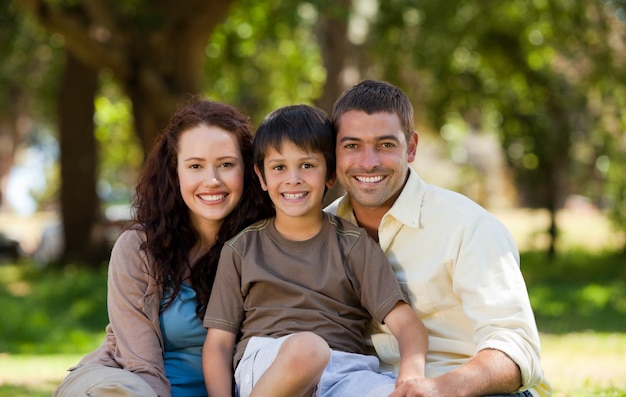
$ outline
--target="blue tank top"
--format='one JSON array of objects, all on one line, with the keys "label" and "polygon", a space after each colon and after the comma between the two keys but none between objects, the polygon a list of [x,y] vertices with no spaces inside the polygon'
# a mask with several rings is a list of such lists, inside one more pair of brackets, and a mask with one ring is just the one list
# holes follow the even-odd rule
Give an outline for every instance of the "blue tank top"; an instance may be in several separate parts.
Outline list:
[{"label": "blue tank top", "polygon": [[202,348],[206,335],[206,330],[203,326],[201,320],[196,316],[195,311],[197,303],[196,294],[190,285],[183,283],[180,292],[170,305],[160,316],[160,325],[165,345],[164,364],[167,377],[171,384],[172,397],[207,397],[207,393],[202,372]]}]

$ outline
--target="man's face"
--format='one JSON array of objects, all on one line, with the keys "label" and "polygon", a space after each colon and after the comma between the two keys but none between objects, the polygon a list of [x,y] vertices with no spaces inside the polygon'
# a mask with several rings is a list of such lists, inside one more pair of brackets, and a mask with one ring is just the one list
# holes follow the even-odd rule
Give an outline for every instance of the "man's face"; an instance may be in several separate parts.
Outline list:
[{"label": "man's face", "polygon": [[398,116],[392,113],[383,112],[375,113],[370,115],[362,111],[352,110],[340,115],[336,149],[337,161],[337,179],[350,195],[354,207],[381,207],[390,208],[400,192],[407,178],[409,163],[414,160],[417,146],[417,134],[413,132],[408,143]]}]

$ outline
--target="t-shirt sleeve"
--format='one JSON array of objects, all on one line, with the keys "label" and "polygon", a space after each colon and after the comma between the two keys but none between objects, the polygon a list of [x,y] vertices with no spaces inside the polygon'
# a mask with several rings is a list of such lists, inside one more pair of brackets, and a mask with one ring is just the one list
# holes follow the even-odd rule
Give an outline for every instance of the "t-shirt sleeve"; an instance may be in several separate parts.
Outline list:
[{"label": "t-shirt sleeve", "polygon": [[357,240],[348,255],[348,262],[355,279],[355,286],[360,295],[361,302],[371,315],[374,320],[380,323],[399,301],[409,302],[403,293],[390,263],[379,245],[364,232]]},{"label": "t-shirt sleeve", "polygon": [[216,276],[203,322],[204,328],[215,328],[238,334],[240,329],[240,325],[243,318],[243,299],[241,291],[241,256],[230,246],[226,244],[222,249],[218,265]]}]

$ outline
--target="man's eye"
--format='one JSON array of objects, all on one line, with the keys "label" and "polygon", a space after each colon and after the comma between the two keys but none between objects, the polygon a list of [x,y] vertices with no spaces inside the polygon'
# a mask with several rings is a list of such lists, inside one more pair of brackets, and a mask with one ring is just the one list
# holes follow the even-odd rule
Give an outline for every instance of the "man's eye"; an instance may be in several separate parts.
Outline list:
[{"label": "man's eye", "polygon": [[349,149],[353,149],[357,148],[357,144],[353,143],[349,143],[344,146],[344,148]]}]

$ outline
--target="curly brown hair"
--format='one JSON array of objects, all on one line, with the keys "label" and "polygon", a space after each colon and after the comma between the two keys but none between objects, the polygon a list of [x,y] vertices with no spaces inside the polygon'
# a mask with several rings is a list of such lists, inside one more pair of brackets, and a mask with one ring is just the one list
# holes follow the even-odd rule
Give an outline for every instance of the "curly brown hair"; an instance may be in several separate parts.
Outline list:
[{"label": "curly brown hair", "polygon": [[[186,271],[191,267],[191,277],[197,297],[196,316],[203,318],[214,280],[219,257],[223,244],[246,226],[256,221],[273,215],[273,209],[266,194],[262,190],[252,165],[252,129],[249,119],[230,105],[203,99],[196,98],[172,116],[167,126],[159,136],[148,156],[138,181],[132,203],[134,211],[133,226],[140,228],[145,232],[146,240],[141,247],[154,262],[152,267],[156,281],[169,289],[167,299],[162,309],[166,308],[174,297],[179,293]],[[224,220],[217,235],[216,243],[192,267],[189,253],[200,237],[191,222],[189,212],[180,192],[177,170],[177,155],[179,138],[183,132],[200,125],[215,126],[230,132],[236,137],[244,163],[244,190],[241,201]]]}]

